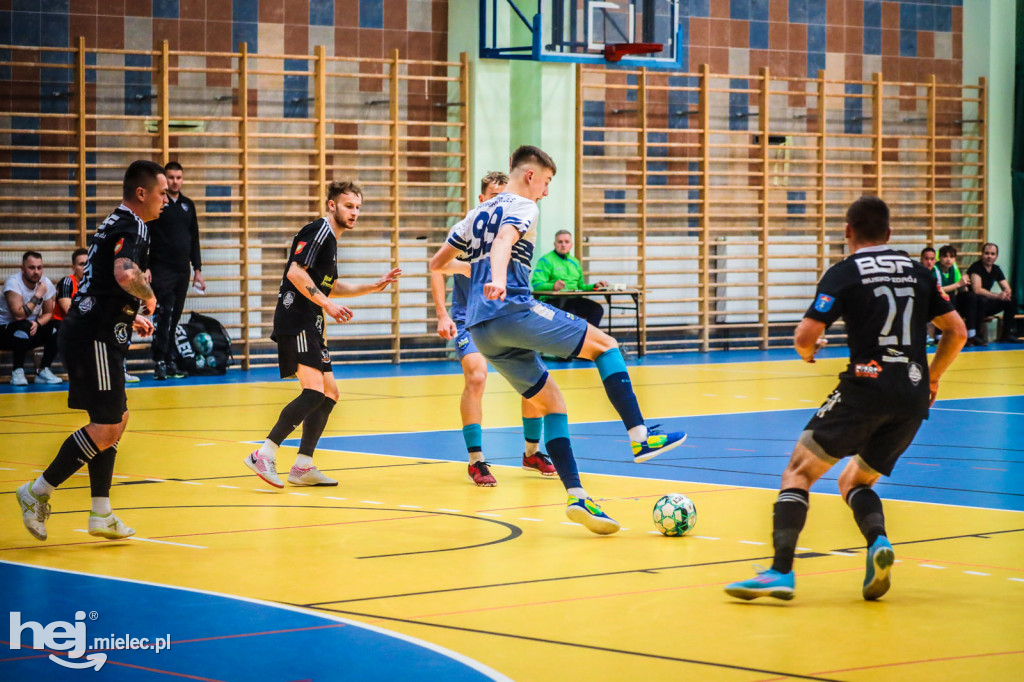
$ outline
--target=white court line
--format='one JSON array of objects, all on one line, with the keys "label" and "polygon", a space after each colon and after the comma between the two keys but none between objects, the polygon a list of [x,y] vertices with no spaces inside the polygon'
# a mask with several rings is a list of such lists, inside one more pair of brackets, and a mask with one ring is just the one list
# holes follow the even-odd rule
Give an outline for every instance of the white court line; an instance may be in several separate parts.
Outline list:
[{"label": "white court line", "polygon": [[705,536],[694,535],[693,537],[703,539],[714,540],[718,540],[721,539],[717,537]]},{"label": "white court line", "polygon": [[343,501],[347,499],[348,498],[334,497],[330,496],[326,496],[325,499],[329,499]]},{"label": "white court line", "polygon": [[[192,548],[206,549],[208,547],[189,544],[180,543],[144,538],[132,536],[134,537],[122,538],[127,540],[147,542],[177,546]],[[75,532],[88,533],[88,531],[83,529],[74,529]]]},{"label": "white court line", "polygon": [[413,505],[395,505],[400,508],[415,509],[419,509],[423,508],[421,506]]},{"label": "white court line", "polygon": [[180,483],[190,485],[202,485],[204,484],[200,482],[190,481],[180,481]]},{"label": "white court line", "polygon": [[382,502],[378,501],[370,501],[364,500],[360,503],[366,504],[379,505],[383,504]]},{"label": "white court line", "polygon": [[144,480],[148,481],[149,482],[166,482],[166,480],[165,479],[153,478],[145,478]]},{"label": "white court line", "polygon": [[1020,582],[1024,583],[1024,578],[1020,578],[1011,577],[1007,578],[1007,579],[1011,581]]},{"label": "white court line", "polygon": [[215,443],[198,443],[200,444],[195,444],[196,447],[213,446],[218,445]]},{"label": "white court line", "polygon": [[10,471],[14,471],[16,469],[4,467],[0,467],[0,470]]},{"label": "white court line", "polygon": [[583,525],[575,522],[559,522],[563,525],[579,526]]},{"label": "white court line", "polygon": [[751,541],[741,540],[737,542],[741,544],[757,545],[762,546],[768,544],[764,542]]},{"label": "white court line", "polygon": [[482,516],[499,518],[502,516],[499,514],[490,513],[482,512],[477,512],[478,515]]},{"label": "white court line", "polygon": [[919,567],[923,567],[928,568],[940,570],[944,570],[948,567],[943,566],[921,563],[923,564],[918,564]]},{"label": "white court line", "polygon": [[461,510],[449,509],[440,508],[437,510],[441,512],[454,513],[461,513]]},{"label": "white court line", "polygon": [[966,570],[962,572],[969,575],[984,576],[989,576],[992,574],[982,572],[970,571]]},{"label": "white court line", "polygon": [[291,495],[298,496],[308,496],[311,494],[306,493],[292,492],[288,493]]},{"label": "white court line", "polygon": [[218,485],[219,488],[234,489],[238,489],[240,488],[236,486],[226,485]]},{"label": "white court line", "polygon": [[113,475],[113,478],[125,479],[130,478],[129,476],[121,475],[115,475],[117,474]]},{"label": "white court line", "polygon": [[984,414],[1006,415],[1015,416],[1024,416],[1024,413],[1018,412],[990,411],[992,410],[976,410],[956,408],[944,408],[932,407],[931,410],[975,413]]},{"label": "white court line", "polygon": [[517,521],[518,520],[530,521],[537,522],[543,522],[543,519],[532,518],[528,517],[518,517]]}]

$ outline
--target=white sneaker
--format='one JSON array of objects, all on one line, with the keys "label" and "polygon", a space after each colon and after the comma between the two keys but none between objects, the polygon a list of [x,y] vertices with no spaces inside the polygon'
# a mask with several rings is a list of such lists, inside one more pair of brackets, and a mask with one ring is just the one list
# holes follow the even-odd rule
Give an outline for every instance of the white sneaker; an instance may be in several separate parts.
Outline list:
[{"label": "white sneaker", "polygon": [[62,379],[54,374],[48,366],[39,371],[35,376],[33,382],[39,384],[59,384],[63,382]]},{"label": "white sneaker", "polygon": [[338,481],[327,477],[314,466],[307,468],[300,468],[294,465],[290,470],[287,481],[293,485],[304,486],[338,486]]},{"label": "white sneaker", "polygon": [[276,468],[276,459],[260,457],[256,451],[243,460],[246,465],[259,476],[262,480],[276,488],[283,488],[284,486],[277,473]]},{"label": "white sneaker", "polygon": [[127,526],[117,517],[112,513],[102,516],[90,511],[88,526],[90,535],[112,540],[123,539],[127,538],[135,534],[135,529]]},{"label": "white sneaker", "polygon": [[136,376],[131,375],[125,372],[124,377],[126,383],[136,383],[140,382],[140,378]]},{"label": "white sneaker", "polygon": [[25,375],[24,369],[21,368],[13,370],[10,381],[10,386],[27,386],[28,382]]},{"label": "white sneaker", "polygon": [[43,541],[47,540],[47,532],[45,523],[50,514],[49,495],[37,496],[31,490],[32,482],[26,482],[16,490],[16,497],[22,512],[24,525],[30,533],[37,539]]}]

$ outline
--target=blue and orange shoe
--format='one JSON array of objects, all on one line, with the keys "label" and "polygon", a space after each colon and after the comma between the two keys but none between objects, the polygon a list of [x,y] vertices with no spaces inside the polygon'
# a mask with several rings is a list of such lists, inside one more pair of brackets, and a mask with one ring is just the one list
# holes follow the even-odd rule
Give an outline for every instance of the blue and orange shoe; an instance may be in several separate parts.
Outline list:
[{"label": "blue and orange shoe", "polygon": [[659,433],[657,424],[649,428],[646,440],[642,442],[632,441],[631,445],[635,463],[645,462],[682,444],[688,435],[684,432]]},{"label": "blue and orange shoe", "polygon": [[725,592],[731,596],[746,600],[751,600],[763,596],[769,596],[783,600],[792,600],[794,596],[795,578],[793,571],[784,574],[771,569],[759,570],[756,577],[746,580],[732,583],[725,587]]},{"label": "blue and orange shoe", "polygon": [[871,601],[876,600],[883,596],[889,589],[891,584],[890,577],[891,568],[895,561],[894,551],[886,536],[880,535],[868,549],[866,565],[866,573],[862,589],[863,599]]},{"label": "blue and orange shoe", "polygon": [[569,495],[566,510],[566,515],[569,519],[582,525],[594,533],[604,535],[612,534],[620,530],[620,524],[605,514],[598,504],[590,498],[579,498]]}]

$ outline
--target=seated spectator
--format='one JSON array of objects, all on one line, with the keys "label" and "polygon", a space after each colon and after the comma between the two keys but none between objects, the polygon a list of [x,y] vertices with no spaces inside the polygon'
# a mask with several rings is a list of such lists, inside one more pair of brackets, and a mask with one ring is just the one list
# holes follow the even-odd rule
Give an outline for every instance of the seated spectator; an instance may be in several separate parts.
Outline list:
[{"label": "seated spectator", "polygon": [[936,252],[934,248],[929,246],[925,248],[921,251],[920,260],[921,264],[927,269],[933,271],[936,263]]},{"label": "seated spectator", "polygon": [[969,277],[963,275],[956,264],[957,252],[956,248],[950,244],[940,248],[938,265],[933,266],[932,270],[941,288],[948,296],[959,314],[964,318],[968,332],[968,345],[979,346],[986,346],[987,342],[977,332],[979,322],[978,311],[978,298],[973,291]]},{"label": "seated spectator", "polygon": [[61,279],[56,288],[57,292],[53,318],[58,329],[65,316],[69,310],[74,297],[84,276],[84,271],[88,261],[88,250],[84,248],[77,248],[72,254],[72,274]]},{"label": "seated spectator", "polygon": [[21,272],[8,278],[3,287],[4,296],[0,302],[0,349],[13,351],[12,373],[10,382],[12,386],[24,386],[28,384],[23,366],[29,350],[41,346],[44,350],[39,370],[34,377],[34,383],[57,384],[63,380],[53,374],[50,367],[57,354],[57,329],[53,322],[56,289],[51,281],[43,275],[42,255],[34,250],[23,253]]},{"label": "seated spectator", "polygon": [[[998,342],[1021,343],[1014,333],[1016,312],[1017,305],[1013,298],[1011,289],[1001,269],[995,262],[998,256],[998,246],[992,243],[985,243],[982,249],[982,257],[968,269],[973,291],[978,297],[979,325],[985,318],[1003,312],[1003,332]],[[1000,289],[999,293],[993,292],[992,287],[997,283]]]},{"label": "seated spectator", "polygon": [[[589,286],[584,281],[581,262],[571,254],[573,246],[573,236],[568,230],[560,230],[555,234],[554,250],[543,256],[537,263],[531,279],[531,286],[535,292],[554,291],[587,291],[607,289],[608,283],[603,280]],[[541,301],[587,320],[591,325],[598,326],[603,316],[603,309],[600,303],[584,297],[551,297],[539,296]]]}]

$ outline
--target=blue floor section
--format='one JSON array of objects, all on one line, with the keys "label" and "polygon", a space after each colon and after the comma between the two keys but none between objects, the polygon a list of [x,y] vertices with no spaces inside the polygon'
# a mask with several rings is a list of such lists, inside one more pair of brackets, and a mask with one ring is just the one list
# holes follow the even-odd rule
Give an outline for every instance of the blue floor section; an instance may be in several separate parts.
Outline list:
[{"label": "blue floor section", "polygon": [[[159,654],[151,650],[105,651],[107,658],[99,671],[66,668],[49,659],[48,653],[59,653],[51,642],[47,651],[33,651],[34,635],[30,625],[23,628],[18,650],[11,649],[14,634],[5,629],[0,657],[0,680],[132,681],[179,679],[270,681],[299,680],[408,680],[412,670],[418,680],[467,681],[493,680],[493,671],[428,645],[365,626],[267,604],[207,593],[0,562],[0,611],[16,613],[21,626],[32,620],[44,628],[58,620],[83,629],[86,649],[92,648],[96,637],[169,638],[172,646]],[[92,651],[70,658],[65,650],[62,660],[85,664]],[[70,650],[72,641],[62,636],[56,639],[56,645]],[[81,620],[76,621],[76,612],[82,612]]]},{"label": "blue floor section", "polygon": [[[914,443],[902,456],[891,478],[885,478],[875,487],[884,498],[998,509],[1024,511],[1024,396],[1013,397],[939,401],[917,435]],[[689,435],[684,446],[644,464],[633,464],[624,428],[619,422],[569,424],[574,450],[581,472],[775,489],[797,438],[816,408],[796,410],[672,418],[661,421],[666,430],[685,430]],[[324,437],[318,448],[459,461],[467,460],[461,431],[439,431],[424,439],[422,432],[365,436]],[[523,446],[520,428],[484,429],[484,455],[492,463],[518,466]],[[818,492],[838,492],[834,482],[841,469],[836,466],[814,489]],[[595,492],[613,495],[615,491],[604,489]],[[297,438],[284,444],[298,446]]]}]

